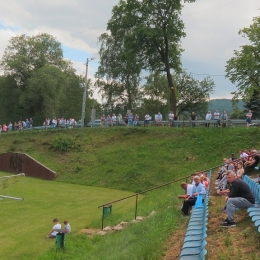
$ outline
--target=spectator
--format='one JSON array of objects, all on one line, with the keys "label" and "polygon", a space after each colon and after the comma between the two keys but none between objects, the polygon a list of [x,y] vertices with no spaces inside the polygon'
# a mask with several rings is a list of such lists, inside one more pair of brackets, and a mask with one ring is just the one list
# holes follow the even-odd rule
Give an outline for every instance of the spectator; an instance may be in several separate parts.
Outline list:
[{"label": "spectator", "polygon": [[[210,111],[208,111],[206,115],[205,120],[210,121],[212,117],[212,115]],[[205,123],[205,127],[209,127],[210,125],[210,123]]]},{"label": "spectator", "polygon": [[214,120],[216,120],[216,123],[214,123],[214,127],[218,127],[220,124],[220,114],[218,110],[217,109],[214,113]]},{"label": "spectator", "polygon": [[226,112],[227,111],[223,111],[223,114],[222,112],[220,119],[221,117],[222,123],[222,127],[226,127],[226,124],[228,120],[228,116]]},{"label": "spectator", "polygon": [[[197,116],[193,111],[190,116],[190,120],[192,121],[196,121],[197,120]],[[195,127],[195,122],[192,122],[192,127]]]},{"label": "spectator", "polygon": [[117,119],[115,114],[113,114],[111,118],[112,124],[113,127],[116,123]]},{"label": "spectator", "polygon": [[127,126],[128,124],[128,114],[126,114],[124,118],[125,125]]},{"label": "spectator", "polygon": [[133,125],[133,115],[134,114],[130,113],[128,115],[128,125],[131,126]]},{"label": "spectator", "polygon": [[118,122],[122,122],[123,121],[122,116],[121,114],[118,114]]},{"label": "spectator", "polygon": [[30,123],[28,119],[28,117],[25,122],[26,124],[26,129],[29,129]]},{"label": "spectator", "polygon": [[259,152],[258,154],[256,150],[252,151],[256,153],[253,156],[253,157],[252,161],[248,163],[245,167],[244,172],[245,170],[245,174],[249,175],[259,163],[260,161],[260,157]]},{"label": "spectator", "polygon": [[[249,187],[243,180],[239,179],[233,171],[228,171],[226,176],[228,181],[231,185],[230,191],[229,191],[225,197],[226,205],[226,211],[228,216],[221,225],[221,227],[233,227],[237,225],[234,221],[234,216],[236,208],[248,208],[254,206],[255,200],[254,196],[251,191]],[[218,193],[222,195],[224,194],[228,191],[221,191]]]},{"label": "spectator", "polygon": [[149,114],[148,113],[145,115],[144,126],[148,126],[149,125],[149,121],[151,118]]},{"label": "spectator", "polygon": [[237,158],[233,152],[231,155],[231,158],[229,158],[233,161],[237,160]]},{"label": "spectator", "polygon": [[2,130],[3,132],[7,132],[7,128],[6,124],[3,124]]},{"label": "spectator", "polygon": [[[157,115],[155,115],[155,122],[158,123],[156,122],[161,122],[163,119],[162,115],[159,111]],[[161,125],[164,126],[164,124]]]},{"label": "spectator", "polygon": [[177,122],[175,122],[179,120],[179,116],[177,112],[174,116],[175,126],[178,127],[179,126]]},{"label": "spectator", "polygon": [[48,233],[47,238],[55,238],[58,232],[55,230],[60,229],[61,229],[61,225],[56,217],[55,219],[53,219],[54,226],[53,227],[49,234]]},{"label": "spectator", "polygon": [[8,126],[8,132],[12,131],[12,127],[13,127],[12,123],[10,122]]},{"label": "spectator", "polygon": [[33,119],[31,117],[29,123],[29,128],[32,128],[33,126]]},{"label": "spectator", "polygon": [[104,127],[106,118],[104,114],[101,116],[101,126]]},{"label": "spectator", "polygon": [[139,121],[139,117],[138,114],[135,114],[133,125],[136,126],[137,125]]},{"label": "spectator", "polygon": [[237,177],[242,179],[244,172],[243,163],[242,162],[238,162],[237,165],[237,169],[236,173]]},{"label": "spectator", "polygon": [[195,176],[194,179],[195,185],[193,187],[193,191],[192,196],[187,197],[183,202],[182,213],[184,216],[188,216],[188,211],[190,206],[194,206],[198,195],[201,195],[204,202],[205,193],[206,195],[205,187],[201,182],[200,178],[199,176]]},{"label": "spectator", "polygon": [[249,127],[251,123],[252,114],[251,110],[248,110],[247,114],[246,112],[246,119],[247,127]]},{"label": "spectator", "polygon": [[55,128],[57,127],[57,121],[56,116],[53,120],[52,118],[52,127]]},{"label": "spectator", "polygon": [[180,186],[181,186],[181,188],[185,190],[185,194],[183,195],[178,195],[178,198],[182,198],[186,199],[190,196],[192,196],[193,190],[193,186],[192,184],[188,184],[184,182],[182,182]]},{"label": "spectator", "polygon": [[169,127],[172,127],[174,119],[174,113],[171,111],[169,114]]}]

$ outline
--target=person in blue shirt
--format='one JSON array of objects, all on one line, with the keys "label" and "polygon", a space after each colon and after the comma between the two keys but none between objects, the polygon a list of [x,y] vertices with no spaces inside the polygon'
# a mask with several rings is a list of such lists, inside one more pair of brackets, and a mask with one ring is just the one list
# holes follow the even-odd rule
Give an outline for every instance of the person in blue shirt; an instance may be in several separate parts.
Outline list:
[{"label": "person in blue shirt", "polygon": [[197,197],[198,195],[202,196],[202,198],[203,202],[206,194],[205,186],[201,183],[200,177],[196,175],[193,179],[195,183],[193,188],[193,192],[191,196],[189,196],[184,200],[183,205],[181,210],[183,215],[186,216],[188,216],[189,207],[194,206],[196,202]]}]

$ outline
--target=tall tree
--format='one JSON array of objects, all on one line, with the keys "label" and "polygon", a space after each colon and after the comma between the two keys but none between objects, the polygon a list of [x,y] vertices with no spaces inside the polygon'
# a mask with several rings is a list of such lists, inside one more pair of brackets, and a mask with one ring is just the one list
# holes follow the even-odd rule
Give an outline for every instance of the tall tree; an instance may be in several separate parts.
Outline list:
[{"label": "tall tree", "polygon": [[[176,109],[174,113],[178,112],[180,114],[185,112],[189,112],[194,111],[198,114],[204,115],[207,109],[210,96],[213,92],[215,84],[213,80],[209,77],[205,78],[201,81],[199,81],[193,78],[192,75],[183,70],[183,71],[173,74],[173,81],[175,86],[176,92]],[[157,73],[149,75],[146,79],[147,81],[143,88],[144,96],[152,100],[153,108],[157,104],[156,110],[161,110],[167,111],[171,110],[171,107],[166,105],[169,104],[169,89],[167,85],[167,76]],[[144,104],[150,104],[145,98]],[[149,107],[145,108],[149,111]]]},{"label": "tall tree", "polygon": [[[14,84],[1,86],[0,92],[7,93],[13,91],[17,94],[16,99],[16,104],[19,110],[25,116],[50,116],[48,117],[59,116],[65,109],[70,107],[71,101],[75,100],[74,103],[81,104],[82,98],[82,91],[79,85],[79,78],[76,74],[70,62],[64,59],[61,45],[54,37],[48,34],[43,33],[35,36],[30,36],[22,35],[11,38],[6,48],[0,64],[6,78],[12,78]],[[72,92],[70,89],[74,90],[72,95],[68,97],[67,94]],[[78,118],[81,113],[81,109],[79,109]],[[10,109],[9,105],[6,110]]]},{"label": "tall tree", "polygon": [[[176,87],[172,78],[172,74],[173,70],[178,71],[180,70],[181,64],[180,58],[181,54],[180,42],[181,38],[185,36],[184,29],[184,25],[180,17],[182,5],[180,0],[148,0],[144,1],[134,0],[129,1],[125,0],[120,0],[119,4],[114,7],[112,12],[112,16],[108,23],[107,29],[110,30],[111,34],[115,42],[121,42],[128,53],[136,53],[137,64],[141,66],[143,69],[153,71],[163,71],[167,77],[167,83],[169,91],[169,98],[171,110],[176,111]],[[187,0],[183,2],[195,2],[195,0]]]},{"label": "tall tree", "polygon": [[233,92],[235,99],[243,98],[245,101],[249,100],[255,91],[260,91],[260,17],[255,17],[253,20],[253,24],[248,27],[250,28],[245,28],[239,31],[239,34],[248,39],[251,44],[241,46],[241,50],[235,50],[234,53],[234,57],[233,57],[227,61],[226,70],[226,75],[232,83],[237,84],[237,91]]},{"label": "tall tree", "polygon": [[105,33],[99,37],[99,42],[101,43],[101,47],[99,52],[100,56],[100,65],[96,74],[97,79],[96,84],[99,88],[102,96],[106,101],[105,109],[110,110],[114,110],[118,106],[125,107],[128,109],[134,109],[138,98],[141,67],[138,63],[136,53],[132,53],[125,47],[124,43],[121,39],[117,39]]}]

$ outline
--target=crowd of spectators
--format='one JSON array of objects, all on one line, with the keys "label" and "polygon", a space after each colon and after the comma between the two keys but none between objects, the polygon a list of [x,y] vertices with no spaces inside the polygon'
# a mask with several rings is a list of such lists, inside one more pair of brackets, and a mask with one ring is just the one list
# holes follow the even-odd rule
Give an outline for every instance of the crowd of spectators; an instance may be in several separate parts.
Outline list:
[{"label": "crowd of spectators", "polygon": [[46,118],[44,122],[43,121],[43,126],[52,126],[53,128],[57,128],[62,126],[70,128],[71,126],[71,128],[77,124],[80,124],[81,122],[81,120],[78,121],[78,123],[75,119],[71,118],[68,119],[64,118],[58,118],[54,117],[53,119],[49,118]]},{"label": "crowd of spectators", "polygon": [[[238,159],[233,153],[230,158],[223,158],[223,165],[219,167],[218,176],[215,182],[218,195],[224,195],[225,201],[223,212],[227,214],[227,218],[222,222],[221,227],[232,227],[236,226],[234,214],[235,215],[236,208],[244,208],[253,207],[255,202],[254,196],[248,185],[243,181],[243,177],[245,174],[250,176],[258,167],[260,160],[260,152],[255,149],[239,151]],[[198,172],[195,174],[191,175],[190,183],[181,183],[181,187],[185,190],[185,194],[177,196],[184,199],[181,211],[184,216],[188,216],[190,208],[195,205],[198,196],[202,196],[203,201],[208,188],[209,180],[206,173]]]},{"label": "crowd of spectators", "polygon": [[[0,133],[15,131],[32,129],[33,127],[33,123],[34,123],[32,118],[28,119],[28,117],[26,120],[22,120],[12,123],[0,125]],[[59,118],[53,117],[55,118],[46,118],[44,122],[43,121],[43,126],[50,126],[54,128],[62,127],[67,127],[69,128],[81,123],[81,120],[78,121],[78,123],[75,119],[71,118],[68,119],[64,118]]]},{"label": "crowd of spectators", "polygon": [[0,133],[9,132],[13,131],[14,130],[16,131],[25,129],[29,129],[33,127],[33,120],[32,118],[28,119],[28,118],[25,120],[15,121],[13,125],[11,121],[9,124],[6,124],[0,125]]},{"label": "crowd of spectators", "polygon": [[253,207],[255,203],[255,199],[253,194],[249,187],[243,180],[243,176],[246,175],[250,176],[258,166],[260,159],[260,153],[255,149],[250,150],[243,150],[239,151],[239,155],[238,159],[233,153],[230,158],[223,158],[223,166],[219,170],[217,179],[215,183],[216,185],[217,193],[220,195],[224,195],[225,201],[225,205],[223,210],[227,215],[227,217],[220,226],[224,227],[232,227],[236,226],[235,219],[234,215],[237,208],[246,208]]},{"label": "crowd of spectators", "polygon": [[[102,126],[108,125],[109,126],[113,126],[117,124],[122,124],[130,126],[135,126],[139,123],[140,119],[139,114],[127,113],[124,117],[120,114],[116,115],[114,114],[105,116],[105,113],[100,117]],[[210,123],[206,122],[214,120],[213,126],[216,127],[223,126],[221,127],[226,127],[229,118],[225,110],[221,114],[217,109],[213,114],[209,111],[207,111],[205,118],[206,121],[205,126],[210,128]],[[174,125],[178,128],[178,123],[174,121],[180,120],[178,113],[173,114],[173,111],[170,111],[166,118],[163,120],[163,115],[159,112],[154,115],[154,122],[163,126],[165,121],[168,121],[168,126],[170,127]],[[150,122],[153,118],[149,113],[146,113],[143,119],[142,123],[144,126],[148,126]],[[189,120],[192,122],[192,127],[196,127],[196,121],[198,120],[198,116],[195,112],[191,112]],[[248,128],[251,123],[252,113],[250,109],[246,114],[246,124]]]}]

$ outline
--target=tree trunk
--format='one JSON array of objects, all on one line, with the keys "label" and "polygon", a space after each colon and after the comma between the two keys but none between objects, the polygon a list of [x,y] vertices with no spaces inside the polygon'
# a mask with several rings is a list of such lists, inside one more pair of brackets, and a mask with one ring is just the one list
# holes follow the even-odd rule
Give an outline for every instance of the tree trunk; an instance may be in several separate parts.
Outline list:
[{"label": "tree trunk", "polygon": [[170,110],[174,112],[172,113],[177,113],[176,108],[176,97],[175,88],[173,82],[172,76],[169,70],[167,70],[167,76],[168,86],[170,90]]}]

